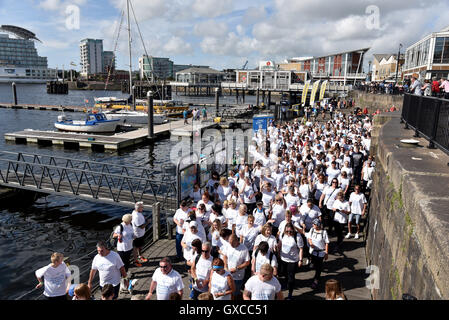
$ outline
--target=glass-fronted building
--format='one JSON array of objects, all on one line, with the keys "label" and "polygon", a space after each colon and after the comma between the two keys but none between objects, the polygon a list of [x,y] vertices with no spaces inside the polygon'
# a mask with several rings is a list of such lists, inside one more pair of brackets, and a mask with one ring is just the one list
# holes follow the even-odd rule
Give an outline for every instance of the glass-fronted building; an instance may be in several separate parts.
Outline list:
[{"label": "glass-fronted building", "polygon": [[[47,58],[39,56],[33,40],[39,41],[32,32],[19,27],[2,25],[0,28],[0,82],[7,82],[15,81],[20,82],[43,82],[56,77],[56,70],[48,69]],[[10,37],[11,33],[14,37]]]},{"label": "glass-fronted building", "polygon": [[154,82],[158,80],[165,80],[174,78],[173,66],[173,62],[169,58],[155,57],[144,55],[139,59],[139,65],[140,75],[141,79],[149,79],[150,82]]},{"label": "glass-fronted building", "polygon": [[405,58],[405,62],[403,68],[404,77],[408,77],[415,76],[424,79],[430,79],[433,77],[442,78],[447,78],[449,75],[449,26],[439,32],[435,32],[425,37],[406,49]]}]

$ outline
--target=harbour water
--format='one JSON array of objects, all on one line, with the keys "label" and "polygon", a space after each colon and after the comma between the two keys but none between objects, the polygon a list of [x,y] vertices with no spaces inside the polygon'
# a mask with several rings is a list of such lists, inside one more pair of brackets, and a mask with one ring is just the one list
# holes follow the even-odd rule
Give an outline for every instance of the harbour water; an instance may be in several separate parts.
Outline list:
[{"label": "harbour water", "polygon": [[[5,207],[0,207],[0,280],[0,299],[14,299],[32,290],[37,283],[34,274],[36,269],[50,263],[49,259],[52,252],[59,251],[70,257],[72,261],[95,249],[95,243],[99,240],[107,239],[113,226],[119,222],[122,215],[131,211],[120,207],[54,196],[47,196],[25,203],[21,202]],[[55,147],[44,147],[33,144],[19,145],[5,142],[2,134],[27,129],[54,130],[53,124],[59,112],[50,111],[0,109],[0,150],[51,155],[150,168],[158,171],[169,159],[171,143],[169,139],[157,142],[153,147],[147,146],[131,149],[118,153],[98,153],[86,150],[71,150]],[[84,105],[84,100],[93,101],[93,97],[104,96],[125,97],[121,92],[105,91],[70,91],[68,95],[47,95],[45,85],[27,85],[17,84],[17,90],[19,103],[53,105]],[[11,85],[0,84],[0,102],[10,102],[12,98]],[[189,102],[200,103],[213,103],[213,97],[207,98],[190,98]],[[223,103],[235,103],[235,97],[223,97]],[[31,299],[40,294],[42,290],[37,290],[24,298]],[[177,97],[183,99],[188,97]]]}]

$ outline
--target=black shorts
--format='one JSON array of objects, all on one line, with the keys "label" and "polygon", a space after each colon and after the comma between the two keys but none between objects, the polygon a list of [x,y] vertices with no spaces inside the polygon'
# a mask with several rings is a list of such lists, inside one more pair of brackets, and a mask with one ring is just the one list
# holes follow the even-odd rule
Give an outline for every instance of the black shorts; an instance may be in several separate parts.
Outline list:
[{"label": "black shorts", "polygon": [[134,239],[133,242],[133,247],[138,248],[143,247],[144,243],[144,236],[142,236],[142,237]]}]

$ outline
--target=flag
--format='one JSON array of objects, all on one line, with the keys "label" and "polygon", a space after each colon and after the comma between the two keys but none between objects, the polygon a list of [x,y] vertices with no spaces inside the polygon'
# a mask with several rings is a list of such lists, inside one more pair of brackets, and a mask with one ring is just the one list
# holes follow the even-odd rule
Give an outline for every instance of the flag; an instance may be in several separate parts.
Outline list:
[{"label": "flag", "polygon": [[326,88],[327,88],[328,80],[325,80],[322,84],[321,86],[319,98],[319,101],[322,101],[324,97]]},{"label": "flag", "polygon": [[306,103],[307,95],[310,83],[310,80],[309,80],[305,83],[302,94],[302,99],[301,103],[304,104]]},{"label": "flag", "polygon": [[316,92],[317,92],[319,86],[320,80],[316,80],[318,81],[314,82],[311,94],[310,103],[310,104],[312,107],[315,101]]}]

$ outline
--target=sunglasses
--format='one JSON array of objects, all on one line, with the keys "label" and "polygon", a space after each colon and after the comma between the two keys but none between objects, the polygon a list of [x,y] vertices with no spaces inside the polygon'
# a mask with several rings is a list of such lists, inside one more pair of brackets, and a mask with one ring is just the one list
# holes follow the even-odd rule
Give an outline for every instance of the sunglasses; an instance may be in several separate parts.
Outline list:
[{"label": "sunglasses", "polygon": [[160,266],[161,269],[167,269],[169,267],[167,266]]},{"label": "sunglasses", "polygon": [[286,233],[294,233],[294,231],[292,230],[286,230]]}]

